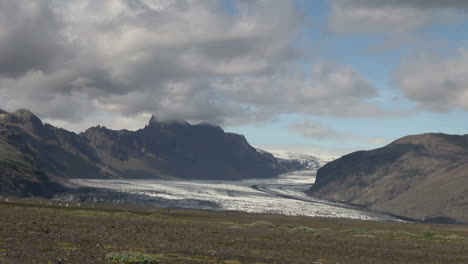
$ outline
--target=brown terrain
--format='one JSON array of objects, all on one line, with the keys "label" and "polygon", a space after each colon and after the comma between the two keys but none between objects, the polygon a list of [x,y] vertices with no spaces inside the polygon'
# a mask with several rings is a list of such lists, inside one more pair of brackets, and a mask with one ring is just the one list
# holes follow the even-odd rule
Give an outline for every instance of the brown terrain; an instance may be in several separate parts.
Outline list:
[{"label": "brown terrain", "polygon": [[[247,263],[290,263],[303,264],[333,263],[337,264],[434,263],[468,263],[468,227],[456,225],[436,225],[395,222],[382,222],[249,214],[234,212],[217,212],[140,208],[121,205],[60,203],[56,201],[31,199],[7,199],[3,196],[0,205],[0,264],[74,263],[79,264],[93,263],[228,263],[232,264]],[[130,254],[144,257],[148,262],[129,261],[111,257]]]},{"label": "brown terrain", "polygon": [[468,224],[468,135],[462,136],[439,134],[424,134],[405,137],[396,141],[385,147],[370,151],[362,151],[350,154],[328,164],[318,170],[316,183],[310,190],[311,195],[325,199],[357,204],[376,210],[425,221]]}]

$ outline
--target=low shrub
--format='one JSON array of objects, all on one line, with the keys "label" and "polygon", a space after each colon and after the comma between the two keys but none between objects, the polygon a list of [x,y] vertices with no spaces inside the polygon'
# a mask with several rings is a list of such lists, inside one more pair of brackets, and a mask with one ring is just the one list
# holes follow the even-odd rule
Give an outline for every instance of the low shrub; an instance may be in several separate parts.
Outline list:
[{"label": "low shrub", "polygon": [[439,239],[452,240],[461,240],[466,239],[465,237],[453,234],[449,235],[435,235],[434,237]]},{"label": "low shrub", "polygon": [[436,235],[438,234],[434,231],[430,229],[428,229],[422,232],[422,236],[426,238],[432,238]]},{"label": "low shrub", "polygon": [[303,233],[316,233],[320,231],[317,229],[312,228],[305,226],[297,226],[299,227],[295,227],[291,229],[290,228],[290,232]]},{"label": "low shrub", "polygon": [[122,252],[113,252],[106,255],[106,259],[112,262],[112,263],[127,264],[156,264],[160,263],[160,260],[154,255],[136,252],[126,251]]},{"label": "low shrub", "polygon": [[353,235],[353,237],[368,238],[375,238],[375,237],[374,235],[364,234],[357,234]]},{"label": "low shrub", "polygon": [[275,228],[275,225],[273,223],[266,221],[259,220],[261,221],[256,221],[251,223],[250,226],[260,227],[267,228]]}]

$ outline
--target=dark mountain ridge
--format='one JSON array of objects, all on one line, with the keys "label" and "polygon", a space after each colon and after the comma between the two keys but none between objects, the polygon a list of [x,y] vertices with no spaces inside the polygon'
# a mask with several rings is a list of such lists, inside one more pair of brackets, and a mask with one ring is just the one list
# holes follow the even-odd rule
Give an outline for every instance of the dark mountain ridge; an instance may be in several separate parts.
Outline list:
[{"label": "dark mountain ridge", "polygon": [[61,189],[61,185],[71,178],[114,178],[177,179],[203,179],[232,180],[273,177],[288,171],[289,167],[281,165],[271,154],[259,152],[248,143],[244,136],[226,132],[218,126],[206,124],[192,125],[184,121],[169,121],[161,122],[153,115],[147,126],[136,131],[121,130],[117,131],[98,126],[90,128],[79,135],[75,133],[43,123],[38,117],[28,110],[22,109],[12,113],[0,110],[0,194],[23,196],[32,195],[48,196],[54,192]]},{"label": "dark mountain ridge", "polygon": [[468,135],[463,136],[440,134],[423,134],[404,137],[384,147],[375,150],[355,152],[327,164],[318,170],[316,182],[310,191],[311,195],[325,199],[362,205],[372,209],[425,221],[440,221],[445,222],[468,223]]},{"label": "dark mountain ridge", "polygon": [[244,136],[232,133],[227,133],[218,126],[204,124],[192,125],[184,121],[170,122],[160,122],[153,116],[147,126],[136,131],[129,131],[125,130],[115,131],[100,127],[92,127],[80,135],[87,139],[98,155],[103,161],[115,170],[111,174],[118,177],[152,178],[156,175],[161,178],[207,179],[234,180],[249,178],[263,178],[275,176],[284,171],[275,158],[270,153],[260,153],[249,144]]}]

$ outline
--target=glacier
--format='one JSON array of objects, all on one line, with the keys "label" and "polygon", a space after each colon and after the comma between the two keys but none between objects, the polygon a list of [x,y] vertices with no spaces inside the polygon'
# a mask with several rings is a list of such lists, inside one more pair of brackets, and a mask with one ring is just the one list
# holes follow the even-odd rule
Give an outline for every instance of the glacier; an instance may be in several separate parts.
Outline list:
[{"label": "glacier", "polygon": [[225,211],[238,211],[250,213],[275,214],[294,216],[326,217],[371,220],[399,220],[392,216],[363,209],[344,204],[327,201],[308,196],[305,192],[315,181],[316,170],[306,170],[283,174],[276,178],[266,179],[251,179],[239,181],[175,180],[142,180],[78,179],[70,180],[76,189],[88,189],[86,193],[72,192],[61,195],[55,199],[70,201],[89,201],[134,204],[166,208],[180,208]]}]

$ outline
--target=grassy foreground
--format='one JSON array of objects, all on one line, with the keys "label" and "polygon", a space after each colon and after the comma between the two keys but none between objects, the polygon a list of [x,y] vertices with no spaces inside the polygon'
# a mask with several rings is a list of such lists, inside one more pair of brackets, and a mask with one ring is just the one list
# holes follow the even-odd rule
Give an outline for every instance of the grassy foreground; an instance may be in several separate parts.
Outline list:
[{"label": "grassy foreground", "polygon": [[71,263],[218,263],[234,264],[241,263],[357,263],[361,264],[370,263],[468,263],[468,226],[459,226],[349,220],[248,214],[233,212],[215,212],[184,210],[151,209],[111,205],[71,204],[67,205],[41,200],[10,200],[6,203],[3,197],[0,206],[0,263],[40,264]]}]

